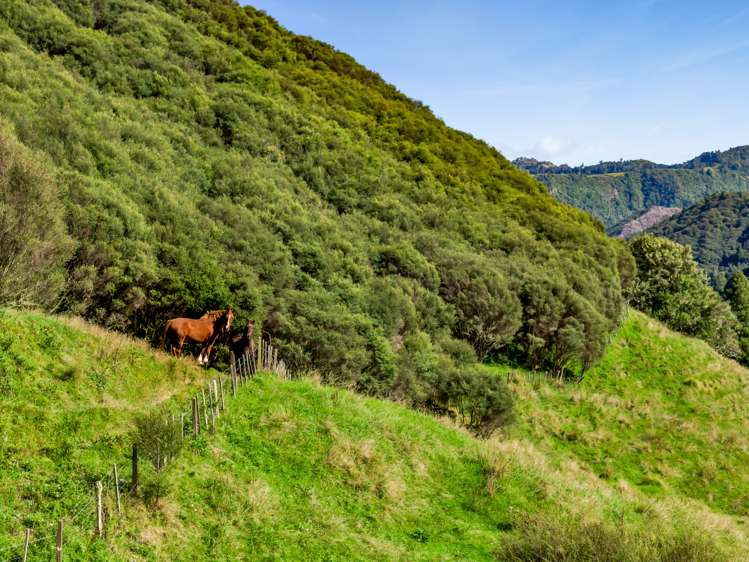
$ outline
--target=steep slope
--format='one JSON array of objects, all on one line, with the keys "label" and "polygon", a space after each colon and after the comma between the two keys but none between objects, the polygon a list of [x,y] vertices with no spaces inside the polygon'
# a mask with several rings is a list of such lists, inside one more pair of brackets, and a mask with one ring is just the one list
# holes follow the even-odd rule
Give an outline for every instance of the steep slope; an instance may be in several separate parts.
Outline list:
[{"label": "steep slope", "polygon": [[86,509],[84,522],[71,520],[73,515],[93,498],[93,483],[111,473],[113,461],[126,466],[132,440],[129,436],[136,416],[160,406],[183,400],[210,375],[188,360],[179,361],[158,354],[141,342],[97,328],[77,319],[58,319],[38,314],[14,312],[0,309],[0,466],[0,561],[7,558],[4,547],[16,543],[25,526],[34,529],[34,539],[46,539],[35,546],[51,554],[50,527],[59,515],[67,519],[66,541],[69,560],[85,554],[93,559],[105,560],[106,545],[91,542],[92,510]]},{"label": "steep slope", "polygon": [[692,247],[695,258],[706,271],[715,285],[721,289],[725,286],[731,270],[737,268],[745,272],[749,270],[749,193],[726,193],[712,196],[683,211],[683,213],[661,223],[650,230],[654,233]]},{"label": "steep slope", "polygon": [[60,307],[106,326],[153,338],[166,317],[234,305],[242,321],[251,316],[264,324],[295,368],[315,368],[329,377],[385,393],[408,388],[400,398],[417,395],[410,382],[476,365],[469,343],[480,356],[500,351],[528,365],[589,367],[600,355],[622,315],[621,278],[627,275],[628,257],[587,214],[556,202],[541,185],[484,143],[445,126],[425,105],[410,99],[346,55],[312,39],[292,35],[263,13],[228,1],[186,0],[43,0],[35,3],[14,0],[0,4],[0,135],[46,169],[62,193],[66,221],[76,246],[65,258],[68,279]]},{"label": "steep slope", "polygon": [[532,384],[533,378],[516,373],[512,386],[518,395],[518,423],[513,429],[513,434],[570,454],[612,485],[621,481],[651,496],[688,499],[703,504],[716,512],[736,516],[746,523],[749,489],[749,371],[713,351],[706,343],[671,332],[660,324],[633,310],[599,365],[592,369],[578,385]]},{"label": "steep slope", "polygon": [[[35,401],[55,396],[58,409],[39,408],[37,416],[3,432],[0,540],[1,555],[16,556],[24,528],[33,527],[35,537],[44,537],[57,515],[66,518],[66,560],[231,560],[242,559],[367,560],[578,560],[582,559],[698,561],[741,560],[749,550],[741,518],[712,510],[699,500],[684,500],[702,493],[716,506],[731,499],[732,490],[695,479],[693,491],[672,487],[659,490],[615,472],[601,476],[595,457],[590,463],[565,437],[556,447],[557,433],[545,434],[549,411],[567,414],[566,393],[587,393],[592,400],[602,392],[594,387],[516,386],[528,405],[513,433],[482,442],[452,425],[389,402],[363,398],[348,391],[323,387],[314,380],[284,381],[262,374],[243,387],[219,420],[217,435],[191,439],[159,479],[143,462],[139,497],[125,496],[122,516],[114,513],[110,486],[105,491],[108,520],[104,539],[93,538],[92,484],[115,462],[121,463],[123,480],[128,481],[125,431],[132,415],[161,401],[166,384],[185,391],[190,364],[150,356],[144,346],[77,322],[3,312],[2,326],[10,351],[0,348],[4,374],[12,357],[11,391],[0,395],[2,411],[14,411],[23,396],[27,412]],[[637,377],[646,392],[632,395],[630,403],[603,400],[610,410],[626,417],[653,413],[650,379]],[[48,557],[54,545],[48,540],[32,544],[31,559]],[[60,357],[77,372],[69,381],[55,367]],[[662,329],[636,316],[634,326],[642,325],[647,338]],[[703,377],[697,377],[687,404],[695,407]],[[693,349],[695,342],[670,334],[668,339]],[[96,386],[102,366],[122,375],[106,377]],[[746,403],[742,394],[733,401],[739,416]],[[612,355],[597,372],[602,378],[616,357]],[[686,442],[694,436],[681,431],[672,438]],[[529,393],[538,391],[549,405],[538,403]],[[148,500],[157,482],[160,498]],[[626,458],[650,455],[641,448]],[[719,423],[724,410],[711,410]],[[18,416],[9,416],[4,422],[17,423]],[[738,480],[745,467],[735,467]]]},{"label": "steep slope", "polygon": [[559,166],[530,159],[519,159],[514,162],[536,176],[559,200],[585,210],[601,220],[609,228],[638,216],[653,206],[678,207],[687,207],[712,194],[726,192],[749,191],[749,146],[743,146],[724,151],[708,152],[682,164],[664,165],[642,160],[611,162],[603,162],[597,165],[576,167]]}]

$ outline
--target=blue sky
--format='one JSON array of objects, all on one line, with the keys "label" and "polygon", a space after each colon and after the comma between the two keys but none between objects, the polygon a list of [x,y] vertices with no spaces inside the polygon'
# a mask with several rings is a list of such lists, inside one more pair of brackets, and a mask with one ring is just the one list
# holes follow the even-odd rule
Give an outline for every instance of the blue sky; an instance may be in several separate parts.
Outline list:
[{"label": "blue sky", "polygon": [[491,143],[511,158],[523,155],[573,164],[642,157],[664,163],[681,162],[708,150],[725,149],[749,142],[749,3],[722,1],[702,2],[667,0],[595,1],[414,0],[366,2],[346,0],[255,0],[247,2],[269,13],[289,30],[318,38],[350,54],[410,96],[426,103],[451,126],[469,132]]}]

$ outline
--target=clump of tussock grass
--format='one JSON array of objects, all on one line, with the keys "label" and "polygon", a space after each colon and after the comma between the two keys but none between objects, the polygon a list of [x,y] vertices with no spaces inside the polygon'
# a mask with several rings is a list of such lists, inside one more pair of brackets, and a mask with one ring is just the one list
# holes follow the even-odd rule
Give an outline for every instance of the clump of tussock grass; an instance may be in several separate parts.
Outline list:
[{"label": "clump of tussock grass", "polygon": [[590,521],[560,513],[519,514],[513,523],[514,533],[510,535],[496,555],[497,560],[516,562],[546,561],[565,562],[720,562],[727,560],[726,555],[716,544],[702,534],[691,528],[666,529],[656,524],[634,530],[598,521]]},{"label": "clump of tussock grass", "polygon": [[400,502],[406,494],[407,487],[402,475],[402,471],[399,463],[389,463],[378,450],[374,439],[368,438],[357,440],[353,439],[340,430],[332,421],[326,421],[324,425],[332,439],[333,443],[327,455],[327,464],[332,467],[346,474],[348,484],[358,489],[363,489],[392,503]]},{"label": "clump of tussock grass", "polygon": [[261,416],[259,423],[260,427],[269,429],[273,431],[274,435],[279,436],[291,433],[297,429],[297,424],[292,413],[285,405],[279,405],[272,408]]}]

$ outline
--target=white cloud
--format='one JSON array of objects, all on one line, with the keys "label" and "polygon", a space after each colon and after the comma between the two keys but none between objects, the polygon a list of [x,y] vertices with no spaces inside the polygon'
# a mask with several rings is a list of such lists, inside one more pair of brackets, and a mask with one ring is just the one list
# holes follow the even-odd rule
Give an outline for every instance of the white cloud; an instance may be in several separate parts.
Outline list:
[{"label": "white cloud", "polygon": [[578,148],[578,144],[573,140],[552,135],[545,135],[532,147],[525,153],[540,160],[549,160],[553,161],[559,158],[572,153]]}]

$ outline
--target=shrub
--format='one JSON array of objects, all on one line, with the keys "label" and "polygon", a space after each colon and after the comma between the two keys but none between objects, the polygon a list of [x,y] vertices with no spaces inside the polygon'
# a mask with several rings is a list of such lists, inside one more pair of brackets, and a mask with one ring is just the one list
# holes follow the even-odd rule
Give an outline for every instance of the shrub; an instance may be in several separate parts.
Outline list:
[{"label": "shrub", "polygon": [[739,345],[741,349],[742,361],[745,363],[749,362],[749,282],[743,272],[735,271],[730,278],[726,288],[726,297],[738,321],[738,331]]},{"label": "shrub", "polygon": [[637,238],[631,242],[630,246],[638,267],[638,275],[631,292],[631,302],[637,308],[662,321],[671,328],[703,339],[724,355],[737,358],[740,353],[736,333],[736,319],[729,307],[709,285],[707,277],[694,260],[690,248],[664,238],[648,234]]},{"label": "shrub", "polygon": [[20,144],[7,129],[0,127],[0,305],[28,306],[33,305],[52,306],[58,296],[64,281],[63,266],[71,248],[71,242],[66,233],[58,191],[51,174],[40,161],[40,157],[34,155]]},{"label": "shrub", "polygon": [[493,267],[490,262],[470,252],[441,252],[438,258],[438,267],[442,282],[440,294],[444,300],[455,307],[457,319],[455,326],[456,336],[469,340],[473,345],[480,360],[509,342],[521,326],[521,306],[517,295],[511,291],[504,275]]},{"label": "shrub", "polygon": [[135,420],[136,425],[135,440],[140,456],[150,461],[154,468],[159,472],[165,467],[168,461],[174,458],[181,448],[181,431],[178,425],[172,418],[173,414],[163,408],[142,415]]},{"label": "shrub", "polygon": [[507,424],[512,420],[513,400],[511,392],[502,379],[492,374],[474,370],[462,370],[456,369],[442,374],[435,382],[436,402],[443,405],[457,415],[458,420],[478,435],[486,437],[494,431]]}]

